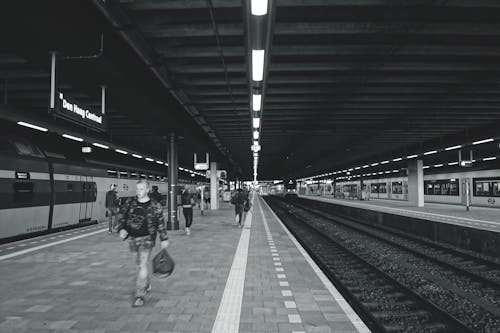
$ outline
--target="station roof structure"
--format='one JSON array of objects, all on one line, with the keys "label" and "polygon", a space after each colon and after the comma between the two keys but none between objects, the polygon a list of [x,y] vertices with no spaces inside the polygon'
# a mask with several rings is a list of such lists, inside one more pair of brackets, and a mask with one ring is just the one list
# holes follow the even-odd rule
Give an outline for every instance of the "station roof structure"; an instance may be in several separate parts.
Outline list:
[{"label": "station roof structure", "polygon": [[[168,133],[174,132],[184,138],[179,141],[180,164],[192,165],[192,152],[209,152],[233,175],[250,179],[252,174],[252,93],[262,93],[260,135],[259,180],[309,176],[330,170],[394,159],[452,146],[470,144],[484,138],[499,138],[500,112],[500,2],[492,0],[426,0],[404,1],[372,0],[269,0],[267,17],[262,27],[252,26],[249,0],[106,0],[81,1],[42,0],[38,1],[7,1],[1,4],[0,85],[3,105],[34,117],[47,117],[50,71],[50,52],[57,51],[60,61],[60,88],[89,107],[101,108],[100,85],[107,86],[108,139],[156,156],[166,156]],[[263,82],[256,84],[251,77],[251,50],[256,42],[263,44],[266,53]],[[498,156],[497,140],[474,154],[480,157]],[[448,151],[449,157],[453,159],[457,152]]]}]

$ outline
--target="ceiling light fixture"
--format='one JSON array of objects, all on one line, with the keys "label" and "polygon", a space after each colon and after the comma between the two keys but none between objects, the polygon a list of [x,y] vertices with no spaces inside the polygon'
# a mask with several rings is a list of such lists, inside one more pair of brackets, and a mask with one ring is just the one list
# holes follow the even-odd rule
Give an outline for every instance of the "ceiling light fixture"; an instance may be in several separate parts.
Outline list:
[{"label": "ceiling light fixture", "polygon": [[28,123],[20,121],[16,124],[27,127],[41,131],[46,132],[48,131],[48,129],[35,125]]},{"label": "ceiling light fixture", "polygon": [[253,120],[253,128],[257,128],[256,129],[260,127],[260,118],[256,117],[254,117]]},{"label": "ceiling light fixture", "polygon": [[260,94],[253,94],[253,101],[252,105],[253,111],[260,111],[261,109],[261,101],[262,95]]},{"label": "ceiling light fixture", "polygon": [[252,77],[253,81],[262,81],[263,79],[264,65],[264,58],[265,50],[261,49],[263,50],[252,50]]},{"label": "ceiling light fixture", "polygon": [[495,140],[492,138],[488,138],[490,139],[486,139],[473,142],[472,145],[474,145],[490,142]]},{"label": "ceiling light fixture", "polygon": [[84,140],[81,138],[66,134],[62,134],[63,137],[76,141],[81,142]]},{"label": "ceiling light fixture", "polygon": [[93,143],[94,146],[105,149],[109,149],[109,146],[98,143]]}]

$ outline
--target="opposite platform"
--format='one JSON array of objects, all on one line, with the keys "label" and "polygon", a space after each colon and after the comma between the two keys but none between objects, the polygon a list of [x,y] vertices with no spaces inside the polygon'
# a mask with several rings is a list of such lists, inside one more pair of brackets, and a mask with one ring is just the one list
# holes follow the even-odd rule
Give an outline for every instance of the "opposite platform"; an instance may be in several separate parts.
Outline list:
[{"label": "opposite platform", "polygon": [[412,206],[406,201],[375,199],[371,199],[367,201],[363,201],[340,199],[329,197],[302,195],[298,196],[303,198],[328,202],[341,205],[349,206],[376,211],[438,222],[465,226],[473,228],[491,231],[500,232],[500,209],[496,208],[480,207],[470,207],[470,211],[466,211],[464,206],[448,204],[428,203],[426,202],[424,207],[418,207]]}]

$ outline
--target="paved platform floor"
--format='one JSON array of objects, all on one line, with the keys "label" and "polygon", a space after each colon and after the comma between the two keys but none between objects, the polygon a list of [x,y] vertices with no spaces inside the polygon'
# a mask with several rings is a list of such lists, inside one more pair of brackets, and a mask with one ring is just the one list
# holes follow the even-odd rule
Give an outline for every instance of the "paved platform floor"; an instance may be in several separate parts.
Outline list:
[{"label": "paved platform floor", "polygon": [[472,206],[468,212],[464,206],[459,205],[432,203],[425,203],[425,207],[417,207],[409,205],[407,201],[376,199],[371,199],[367,201],[340,199],[330,197],[299,195],[299,197],[316,200],[331,202],[337,204],[351,206],[405,216],[415,217],[432,221],[461,225],[479,229],[500,232],[500,209],[496,208],[480,207]]},{"label": "paved platform floor", "polygon": [[[131,304],[134,283],[135,265],[127,244],[114,235],[107,235],[107,223],[4,245],[0,254],[0,332],[218,332],[349,332],[368,331],[331,286],[325,286],[265,204],[256,197],[245,228],[241,229],[235,225],[232,205],[225,204],[217,211],[206,211],[202,217],[196,209],[191,235],[187,236],[183,231],[169,231],[169,252],[177,263],[173,276],[163,280],[152,278],[152,294],[146,296],[145,307],[132,309]],[[159,250],[158,244],[153,254]]]}]

